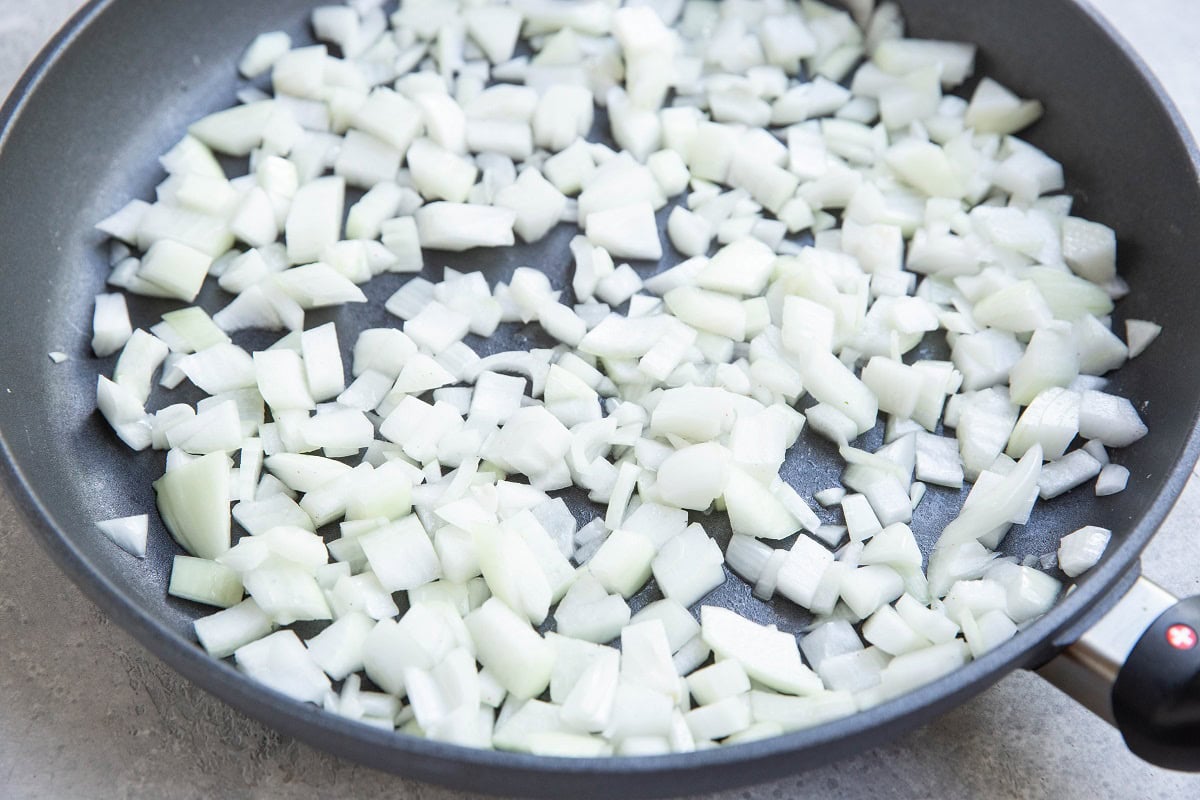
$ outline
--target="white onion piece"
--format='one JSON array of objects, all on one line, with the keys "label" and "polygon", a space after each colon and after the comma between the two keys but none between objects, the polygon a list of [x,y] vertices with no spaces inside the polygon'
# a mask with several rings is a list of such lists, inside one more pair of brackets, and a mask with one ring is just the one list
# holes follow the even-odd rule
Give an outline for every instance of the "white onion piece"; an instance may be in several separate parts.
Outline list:
[{"label": "white onion piece", "polygon": [[705,511],[717,497],[724,493],[728,476],[728,451],[716,443],[706,443],[678,450],[663,461],[658,468],[658,489],[665,501],[682,508]]},{"label": "white onion piece", "polygon": [[269,617],[265,615],[252,598],[247,598],[240,603],[222,611],[197,619],[193,624],[198,640],[208,653],[214,657],[223,658],[231,655],[242,646],[265,637],[272,631],[273,624]]},{"label": "white onion piece", "polygon": [[727,609],[705,605],[700,612],[703,639],[721,656],[739,662],[748,676],[766,686],[788,694],[809,695],[821,692],[821,680],[801,662],[798,648],[794,637],[756,624]]},{"label": "white onion piece", "polygon": [[222,608],[229,608],[241,602],[243,595],[242,581],[233,570],[215,561],[181,555],[176,555],[173,560],[171,575],[168,588],[168,594],[192,601]]},{"label": "white onion piece", "polygon": [[1127,399],[1095,391],[1087,391],[1082,394],[1080,403],[1079,418],[1080,435],[1091,440],[1097,440],[1109,447],[1125,447],[1143,437],[1148,431],[1131,402]]},{"label": "white onion piece", "polygon": [[852,494],[844,497],[841,502],[841,507],[848,532],[852,541],[862,541],[871,537],[882,530],[882,526],[871,507],[867,498],[860,494]]},{"label": "white onion piece", "polygon": [[860,618],[868,617],[882,606],[900,597],[904,590],[903,578],[893,569],[882,565],[870,565],[854,569],[842,577],[840,592],[842,598],[853,612]]},{"label": "white onion piece", "polygon": [[306,641],[306,645],[312,658],[332,680],[341,680],[363,668],[362,650],[367,637],[374,626],[374,621],[363,613],[355,611],[341,616],[331,624],[314,637]]},{"label": "white onion piece", "polygon": [[1075,217],[1068,217],[1062,221],[1062,249],[1063,257],[1075,273],[1098,284],[1102,284],[1112,281],[1116,276],[1116,236],[1113,230],[1104,225]]},{"label": "white onion piece", "polygon": [[652,206],[647,202],[634,204],[596,212],[588,216],[586,230],[588,239],[597,246],[604,247],[612,256],[656,261],[662,257],[662,249]]},{"label": "white onion piece", "polygon": [[739,662],[730,658],[696,671],[687,676],[687,687],[699,705],[710,705],[730,697],[735,697],[751,690],[749,678]]},{"label": "white onion piece", "polygon": [[118,294],[102,294],[96,296],[93,328],[92,349],[98,357],[105,357],[119,351],[129,339],[133,332],[129,318],[124,295]]},{"label": "white onion piece", "polygon": [[497,599],[493,598],[467,616],[464,622],[477,647],[479,660],[514,697],[529,698],[540,694],[548,685],[555,652],[525,621]]},{"label": "white onion piece", "polygon": [[899,656],[892,660],[882,672],[880,688],[884,697],[894,697],[931,682],[965,663],[970,652],[963,642],[956,641],[936,645]]},{"label": "white onion piece", "polygon": [[142,261],[138,271],[139,278],[152,284],[168,296],[189,302],[193,301],[198,294],[212,262],[210,256],[185,244],[168,239],[163,239],[152,244]]},{"label": "white onion piece", "polygon": [[[723,567],[724,559],[716,542],[709,538],[700,525],[692,525],[686,531],[667,542],[653,559],[651,566],[654,577],[664,595],[668,598],[684,606],[691,606],[725,581]],[[594,560],[591,569],[595,571]]]},{"label": "white onion piece", "polygon": [[566,197],[536,170],[531,169],[523,172],[513,184],[498,191],[494,201],[497,206],[512,210],[515,215],[514,230],[526,243],[541,240],[558,222],[566,205]]},{"label": "white onion piece", "polygon": [[508,607],[534,624],[540,624],[546,617],[556,592],[541,567],[536,553],[526,540],[516,531],[509,527],[488,530],[485,525],[474,532],[473,540],[482,573],[494,595]]},{"label": "white onion piece", "polygon": [[[366,303],[366,295],[348,279],[331,266],[320,261],[285,270],[272,277],[271,282],[303,309],[309,309],[340,305],[346,303]],[[288,326],[294,330],[301,326],[289,322]]]},{"label": "white onion piece", "polygon": [[1076,577],[1085,572],[1097,563],[1105,550],[1111,537],[1111,531],[1097,526],[1087,526],[1062,537],[1059,544],[1058,553],[1059,568],[1070,577]]},{"label": "white onion piece", "polygon": [[328,324],[303,332],[301,338],[302,355],[309,391],[314,400],[318,402],[331,399],[341,393],[345,387],[344,376],[336,329],[333,323]]},{"label": "white onion piece", "polygon": [[232,156],[245,156],[262,141],[263,132],[277,110],[275,100],[266,100],[255,103],[238,106],[211,114],[189,126],[188,133],[212,149]]},{"label": "white onion piece", "polygon": [[922,561],[921,552],[911,528],[903,523],[894,523],[885,528],[870,539],[865,546],[861,555],[861,564],[881,564],[890,566],[898,570],[909,568],[920,569]]},{"label": "white onion piece", "polygon": [[1150,321],[1143,320],[1129,319],[1126,322],[1126,337],[1129,348],[1129,357],[1131,358],[1141,354],[1158,336],[1162,332],[1162,327]]},{"label": "white onion piece", "polygon": [[161,339],[138,328],[124,344],[114,370],[113,378],[115,383],[128,390],[144,404],[149,398],[154,374],[168,355],[168,346]]},{"label": "white onion piece", "polygon": [[255,679],[272,689],[302,701],[319,702],[330,690],[330,681],[313,660],[295,633],[289,630],[283,630],[237,648],[234,654],[238,667]]},{"label": "white onion piece", "polygon": [[97,525],[103,533],[122,549],[139,558],[144,558],[147,550],[148,526],[148,516],[143,514],[97,522]]},{"label": "white onion piece", "polygon": [[442,202],[437,202],[423,207],[417,211],[415,218],[422,247],[442,250],[461,251],[477,247],[501,247],[513,244],[513,226],[517,217],[511,210]]},{"label": "white onion piece", "polygon": [[298,620],[327,620],[333,617],[322,590],[308,569],[294,563],[280,560],[268,559],[262,565],[245,573],[242,579],[247,592],[267,615],[280,625],[286,625]]},{"label": "white onion piece", "polygon": [[1130,475],[1129,470],[1123,466],[1109,463],[1103,466],[1097,479],[1094,492],[1098,496],[1105,496],[1121,492],[1126,488]]},{"label": "white onion piece", "polygon": [[341,229],[345,184],[340,178],[326,177],[306,183],[296,193],[287,218],[285,236],[287,244],[289,261],[295,265],[315,261],[327,246],[337,241]]},{"label": "white onion piece", "polygon": [[229,492],[230,478],[225,455],[221,453],[213,453],[201,457],[189,464],[168,472],[154,484],[159,510],[170,533],[185,549],[201,558],[215,558],[230,548]]},{"label": "white onion piece", "polygon": [[616,638],[632,616],[629,607],[620,594],[609,594],[596,578],[586,574],[577,579],[559,604],[554,614],[557,629],[565,635],[591,642],[604,643]]},{"label": "white onion piece", "polygon": [[1003,611],[1012,621],[1019,624],[1035,619],[1048,611],[1057,599],[1062,587],[1056,579],[1045,573],[1030,567],[1013,565],[1007,562],[998,562],[986,575],[1002,584],[1006,592],[1006,603]]},{"label": "white onion piece", "polygon": [[283,31],[276,31],[257,35],[243,54],[238,66],[239,71],[245,78],[253,78],[265,72],[285,53],[291,48],[291,37]]},{"label": "white onion piece", "polygon": [[899,655],[928,647],[931,643],[924,637],[912,629],[892,606],[883,606],[870,617],[863,625],[863,638],[890,655]]},{"label": "white onion piece", "polygon": [[781,594],[802,607],[811,608],[818,588],[829,566],[833,561],[833,555],[814,540],[802,534],[798,537],[780,566],[776,578],[776,589]]},{"label": "white onion piece", "polygon": [[1084,450],[1075,450],[1044,466],[1038,480],[1040,498],[1044,500],[1053,498],[1098,476],[1102,469],[1102,464]]}]

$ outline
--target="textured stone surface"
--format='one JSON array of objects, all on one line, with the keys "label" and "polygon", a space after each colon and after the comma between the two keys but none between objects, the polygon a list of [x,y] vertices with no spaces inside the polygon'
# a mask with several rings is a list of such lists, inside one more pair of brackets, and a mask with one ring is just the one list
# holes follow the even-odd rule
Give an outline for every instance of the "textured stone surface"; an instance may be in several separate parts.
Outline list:
[{"label": "textured stone surface", "polygon": [[[0,494],[0,796],[7,798],[207,798],[253,798],[398,797],[461,800],[464,795],[379,773],[284,739],[196,689],[154,659],[65,580],[36,545],[8,498]],[[1020,673],[1007,677],[978,698],[903,740],[804,775],[712,798],[852,798],[919,797],[1192,798],[1200,796],[1200,779],[1151,768],[1125,752],[1118,734],[1032,675]],[[1104,0],[1096,3],[1155,70],[1195,131],[1200,129],[1200,14],[1193,0]],[[1177,593],[1200,592],[1200,482],[1194,480],[1145,557],[1146,573]],[[80,4],[76,0],[0,1],[0,94],[4,93],[55,28]]]}]

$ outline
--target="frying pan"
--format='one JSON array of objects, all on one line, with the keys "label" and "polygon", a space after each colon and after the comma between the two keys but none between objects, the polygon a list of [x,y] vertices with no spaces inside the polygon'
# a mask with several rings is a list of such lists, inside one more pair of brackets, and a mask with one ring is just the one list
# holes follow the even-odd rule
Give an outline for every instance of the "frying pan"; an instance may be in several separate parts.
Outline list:
[{"label": "frying pan", "polygon": [[[1026,137],[1063,161],[1078,214],[1112,225],[1120,234],[1121,270],[1137,291],[1119,305],[1116,318],[1152,318],[1166,329],[1156,344],[1113,377],[1112,390],[1135,400],[1152,435],[1115,455],[1133,474],[1130,491],[1096,499],[1084,488],[1039,507],[1029,522],[1006,537],[1002,550],[1018,557],[1052,551],[1060,535],[1090,522],[1113,528],[1114,538],[1102,561],[1052,611],[1005,644],[945,678],[871,710],[809,730],[731,748],[662,757],[564,760],[465,749],[377,731],[273,694],[197,648],[189,627],[202,608],[164,595],[175,546],[153,516],[150,552],[144,563],[127,557],[95,532],[94,521],[153,509],[150,481],[161,472],[160,453],[129,454],[92,410],[96,373],[111,373],[112,361],[89,357],[90,306],[107,273],[105,247],[91,226],[133,196],[148,197],[161,176],[155,161],[199,115],[233,104],[237,84],[231,66],[255,31],[286,29],[302,42],[311,1],[164,3],[153,0],[98,0],[86,6],[46,49],[4,106],[0,154],[0,230],[4,243],[0,290],[9,310],[0,321],[0,446],[6,482],[43,547],[98,605],[173,668],[236,708],[306,742],[367,765],[465,789],[542,796],[658,796],[762,781],[859,752],[921,724],[974,695],[1012,669],[1045,667],[1076,691],[1100,687],[1089,703],[1118,721],[1135,752],[1169,766],[1198,768],[1197,756],[1180,743],[1198,743],[1195,683],[1200,650],[1167,652],[1161,630],[1169,623],[1200,624],[1194,604],[1179,604],[1139,578],[1139,554],[1179,494],[1200,451],[1200,355],[1189,341],[1195,298],[1194,257],[1200,250],[1200,158],[1155,81],[1094,13],[1069,0],[978,0],[972,3],[902,0],[912,35],[973,41],[981,45],[978,70],[1046,103],[1047,115]],[[538,265],[557,286],[567,283],[567,229],[535,248],[427,258],[431,266],[485,270],[490,280],[503,280],[518,264]],[[804,438],[790,453],[783,475],[803,493],[833,485],[841,468],[830,447]],[[309,316],[309,325],[335,320],[345,342],[363,328],[390,323],[381,303],[404,279],[382,275],[366,287],[372,304]],[[785,604],[760,604],[733,578],[704,602],[727,605],[754,619],[796,631],[808,620]],[[962,498],[933,488],[913,523],[926,553]],[[541,345],[538,332],[523,328],[474,345],[492,350]],[[132,301],[133,324],[146,327],[173,304]],[[53,367],[45,355],[56,348],[69,352],[70,361]],[[200,299],[210,309],[223,301],[211,286]],[[711,518],[704,523],[719,538],[729,535]],[[861,442],[871,449],[881,440],[878,429]],[[653,586],[636,598],[635,606],[655,598]],[[250,335],[243,343],[258,348],[270,340]]]}]

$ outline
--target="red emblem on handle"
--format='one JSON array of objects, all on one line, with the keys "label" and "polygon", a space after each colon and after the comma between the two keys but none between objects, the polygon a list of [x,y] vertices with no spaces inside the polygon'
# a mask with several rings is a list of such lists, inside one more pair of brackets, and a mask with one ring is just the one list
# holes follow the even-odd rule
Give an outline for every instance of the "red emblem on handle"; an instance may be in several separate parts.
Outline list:
[{"label": "red emblem on handle", "polygon": [[1174,648],[1180,650],[1191,650],[1197,646],[1198,640],[1197,632],[1190,626],[1183,624],[1176,624],[1169,627],[1166,633],[1166,637],[1169,644]]}]

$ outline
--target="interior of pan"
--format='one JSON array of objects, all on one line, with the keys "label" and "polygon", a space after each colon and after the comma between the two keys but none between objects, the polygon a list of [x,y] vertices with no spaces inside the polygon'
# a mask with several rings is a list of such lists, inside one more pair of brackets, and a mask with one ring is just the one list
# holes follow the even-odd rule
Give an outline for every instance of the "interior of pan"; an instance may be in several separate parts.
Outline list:
[{"label": "interior of pan", "polygon": [[[153,510],[151,482],[162,470],[161,453],[130,454],[93,411],[96,374],[112,372],[113,360],[93,360],[88,347],[92,297],[104,287],[107,251],[92,225],[132,197],[148,198],[162,176],[154,157],[179,139],[190,120],[234,102],[236,58],[256,31],[285,29],[304,42],[311,0],[161,4],[150,0],[121,0],[91,4],[48,50],[21,98],[14,98],[0,150],[0,297],[8,302],[0,318],[0,439],[11,464],[10,483],[29,513],[40,541],[99,604],[175,668],[232,704],[298,737],[375,766],[467,788],[548,795],[565,791],[619,795],[670,793],[759,780],[864,747],[955,703],[1004,671],[1046,656],[1051,637],[1092,606],[1124,575],[1181,487],[1196,453],[1194,426],[1200,398],[1200,356],[1190,342],[1193,254],[1200,251],[1200,202],[1194,156],[1150,82],[1087,12],[1069,1],[997,0],[951,4],[925,0],[902,2],[916,36],[974,40],[982,46],[978,70],[1046,103],[1047,113],[1028,138],[1064,162],[1078,213],[1113,226],[1120,236],[1121,268],[1137,291],[1120,305],[1117,316],[1157,320],[1166,329],[1158,342],[1115,377],[1115,390],[1134,398],[1153,435],[1117,456],[1132,471],[1131,491],[1097,500],[1084,488],[1039,509],[1029,525],[1010,534],[1003,549],[1018,556],[1051,552],[1059,536],[1083,524],[1102,523],[1116,531],[1111,551],[1069,600],[1025,633],[962,671],[901,700],[822,728],[725,750],[664,758],[566,761],[473,751],[381,733],[265,693],[226,664],[210,660],[193,644],[189,624],[203,609],[164,595],[171,559],[177,550],[152,514],[151,549],[145,562],[131,559],[95,533],[95,520]],[[521,264],[543,268],[557,286],[569,284],[568,228],[563,226],[537,247],[426,258],[432,268],[479,269],[499,281]],[[803,493],[835,485],[841,464],[828,444],[804,438],[790,453],[784,475]],[[372,304],[310,315],[310,325],[335,319],[344,342],[366,327],[394,324],[381,303],[405,278],[386,274],[365,287]],[[761,604],[736,577],[706,599],[793,630],[806,621],[786,603]],[[913,523],[926,548],[957,507],[958,497],[933,488]],[[543,346],[538,331],[518,328],[474,345],[491,350]],[[130,304],[135,326],[153,324],[170,305],[137,299]],[[200,300],[212,310],[228,300],[209,288]],[[52,349],[69,353],[70,361],[54,366],[46,356]],[[704,525],[721,538],[721,521],[713,516]],[[259,347],[271,339],[249,336],[242,342]],[[879,442],[878,430],[863,440],[871,448]],[[656,265],[634,264],[642,274]]]}]

